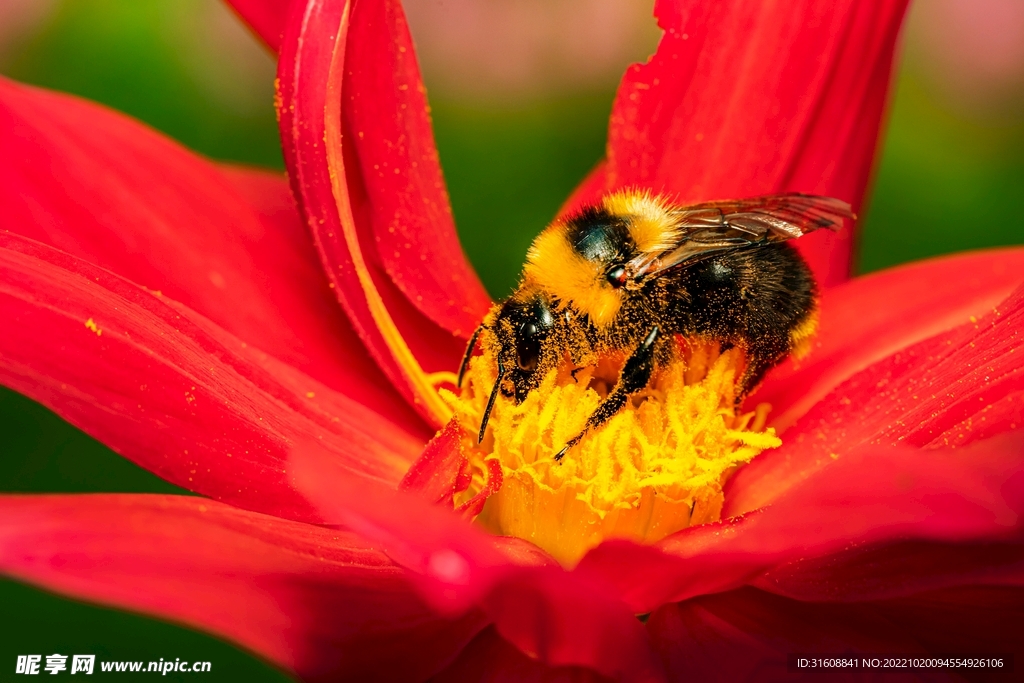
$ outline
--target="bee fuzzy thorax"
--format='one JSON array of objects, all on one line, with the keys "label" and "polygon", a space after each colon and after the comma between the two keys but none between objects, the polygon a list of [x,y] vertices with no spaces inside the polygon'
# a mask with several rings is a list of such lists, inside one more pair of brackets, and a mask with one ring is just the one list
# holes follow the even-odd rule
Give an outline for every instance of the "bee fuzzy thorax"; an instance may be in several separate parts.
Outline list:
[{"label": "bee fuzzy thorax", "polygon": [[555,221],[535,239],[528,252],[524,272],[524,284],[544,289],[560,304],[565,305],[569,302],[578,313],[586,315],[597,328],[607,327],[619,312],[622,302],[622,290],[609,282],[608,264],[641,253],[656,253],[672,246],[675,230],[670,208],[664,200],[644,192],[620,192],[608,196],[600,203]]},{"label": "bee fuzzy thorax", "polygon": [[623,191],[607,195],[602,201],[602,205],[610,215],[628,217],[627,227],[631,237],[639,252],[650,254],[657,254],[673,247],[678,238],[678,229],[673,213],[672,205],[666,198],[652,194],[648,191]]},{"label": "bee fuzzy thorax", "polygon": [[611,322],[618,312],[621,305],[621,293],[603,283],[603,269],[597,264],[586,260],[577,253],[562,231],[548,229],[535,240],[528,253],[527,263],[524,269],[524,285],[541,287],[549,292],[556,303],[565,306],[570,302],[577,311],[588,316],[595,325],[604,326]]},{"label": "bee fuzzy thorax", "polygon": [[[564,443],[579,431],[616,382],[626,354],[611,352],[582,370],[567,362],[549,370],[536,388],[518,405],[511,397],[498,396],[486,438],[477,444],[475,433],[495,378],[494,361],[489,351],[472,358],[461,395],[444,393],[464,431],[463,444],[475,471],[486,472],[486,461],[497,460],[503,472],[501,488],[488,499],[477,521],[495,534],[516,536],[531,541],[567,566],[574,565],[586,551],[608,538],[626,538],[649,544],[690,525],[718,520],[722,505],[722,486],[735,469],[765,449],[780,444],[773,430],[765,428],[767,405],[741,415],[735,408],[736,381],[743,369],[743,354],[736,348],[720,354],[716,345],[692,345],[680,360],[658,371],[645,392],[636,396],[611,420],[595,430],[559,462],[554,456]],[[484,484],[482,479],[462,495],[472,497]]]}]

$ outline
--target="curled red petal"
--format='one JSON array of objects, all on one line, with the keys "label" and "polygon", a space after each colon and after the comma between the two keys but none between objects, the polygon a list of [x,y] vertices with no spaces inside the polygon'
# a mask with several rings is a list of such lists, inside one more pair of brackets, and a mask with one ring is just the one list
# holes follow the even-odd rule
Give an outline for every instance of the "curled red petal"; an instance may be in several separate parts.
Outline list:
[{"label": "curled red petal", "polygon": [[734,515],[763,506],[773,500],[798,481],[862,444],[908,444],[921,447],[960,446],[1024,426],[1024,365],[1019,361],[1024,349],[1024,287],[1020,288],[985,316],[897,352],[858,373],[832,391],[788,431],[782,446],[761,456],[738,472],[728,484],[724,514]]},{"label": "curled red petal", "polygon": [[446,666],[485,624],[476,612],[450,619],[435,615],[419,600],[400,570],[378,550],[352,533],[303,524],[245,511],[200,498],[141,495],[92,495],[84,496],[0,496],[0,572],[64,594],[179,621],[233,640],[312,681],[354,680],[369,681],[422,680]]},{"label": "curled red petal", "polygon": [[[873,446],[843,456],[787,490],[773,504],[739,518],[692,528],[669,537],[653,548],[622,542],[604,543],[585,557],[576,572],[608,583],[636,612],[649,611],[667,603],[751,584],[784,593],[820,600],[826,587],[835,600],[849,590],[854,599],[890,598],[963,585],[1021,585],[1024,579],[1022,568],[1024,484],[1019,465],[1024,433],[1018,433],[955,450],[927,450]],[[932,559],[960,554],[962,561],[940,562],[924,573],[919,563],[870,562],[926,550]],[[829,566],[836,567],[832,584],[815,586]]]},{"label": "curled red petal", "polygon": [[497,458],[485,460],[486,474],[486,482],[480,491],[456,509],[467,518],[473,518],[481,513],[488,498],[501,488],[503,481],[503,471],[501,463]]},{"label": "curled red petal", "polygon": [[450,412],[437,396],[430,373],[455,369],[463,344],[490,306],[490,301],[462,253],[454,229],[430,129],[423,90],[404,18],[397,1],[352,4],[343,0],[313,0],[296,8],[283,46],[279,66],[281,130],[286,160],[294,187],[338,297],[373,356],[393,381],[438,428],[447,421]]},{"label": "curled red petal", "polygon": [[855,373],[910,345],[984,315],[1005,299],[1020,283],[1024,267],[1024,248],[1008,248],[931,259],[858,278],[824,292],[821,299],[819,331],[811,354],[797,362],[790,361],[772,371],[765,383],[750,399],[751,403],[768,402],[772,407],[770,425],[784,431],[833,389]]},{"label": "curled red petal", "polygon": [[292,0],[226,0],[227,3],[270,49],[275,52],[279,50],[292,4]]},{"label": "curled red petal", "polygon": [[[685,2],[681,0],[658,0],[654,11],[665,33],[656,53],[647,64],[633,66],[625,75],[614,105],[609,134],[606,191],[635,185],[673,194],[684,202],[736,198],[786,191],[799,191],[837,197],[852,203],[856,211],[861,205],[873,161],[887,95],[895,45],[907,0],[754,2]],[[822,232],[797,241],[822,284],[828,286],[849,277],[853,235],[848,225],[837,234]]]},{"label": "curled red petal", "polygon": [[336,304],[283,176],[268,172],[218,166],[126,116],[72,96],[42,90],[0,79],[0,228],[39,240],[165,295],[191,308],[242,340],[363,403],[414,423],[415,418],[372,362]]},{"label": "curled red petal", "polygon": [[365,194],[365,217],[372,230],[377,256],[390,277],[417,309],[459,337],[468,338],[492,303],[464,254],[459,243],[434,141],[425,91],[402,6],[397,0],[378,2],[354,2],[345,56],[342,115],[359,166],[350,170],[360,176]]},{"label": "curled red petal", "polygon": [[412,492],[423,497],[427,501],[451,508],[467,460],[461,444],[461,429],[457,420],[453,419],[429,442],[420,455],[407,471],[399,485],[399,490]]},{"label": "curled red petal", "polygon": [[301,440],[316,440],[327,450],[345,476],[396,484],[421,447],[420,436],[248,345],[182,305],[43,244],[0,231],[0,312],[6,324],[0,339],[0,382],[38,401],[131,460],[178,485],[247,508],[300,519],[318,519],[315,512],[289,485],[285,464],[290,445]]}]

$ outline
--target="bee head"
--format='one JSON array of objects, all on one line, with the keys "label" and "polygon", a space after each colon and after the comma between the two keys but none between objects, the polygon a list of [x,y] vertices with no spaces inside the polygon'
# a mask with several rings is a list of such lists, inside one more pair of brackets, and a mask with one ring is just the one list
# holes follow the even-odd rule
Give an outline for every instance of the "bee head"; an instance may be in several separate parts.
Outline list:
[{"label": "bee head", "polygon": [[550,301],[541,290],[526,290],[518,293],[506,301],[499,310],[493,325],[500,346],[499,355],[505,366],[511,370],[513,378],[517,375],[525,377],[532,376],[540,363],[543,343],[547,339],[554,327],[554,315]]},{"label": "bee head", "polygon": [[482,417],[478,435],[478,443],[483,441],[489,419],[499,392],[507,396],[514,395],[517,403],[521,403],[538,383],[536,374],[542,363],[545,342],[555,328],[555,319],[550,299],[541,291],[534,288],[522,287],[498,308],[492,310],[470,342],[459,373],[459,386],[480,331],[485,329],[492,331],[491,348],[497,359],[497,375]]}]

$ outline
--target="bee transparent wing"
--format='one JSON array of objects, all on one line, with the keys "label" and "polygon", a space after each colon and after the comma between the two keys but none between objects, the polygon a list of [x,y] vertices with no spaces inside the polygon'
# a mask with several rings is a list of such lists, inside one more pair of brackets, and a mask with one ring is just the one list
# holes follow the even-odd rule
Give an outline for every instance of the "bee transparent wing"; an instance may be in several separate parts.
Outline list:
[{"label": "bee transparent wing", "polygon": [[855,218],[848,203],[833,198],[800,194],[784,194],[732,201],[718,201],[682,207],[676,212],[677,236],[673,247],[659,254],[646,254],[630,264],[635,277],[650,277],[670,269],[698,262],[719,253],[767,243],[784,241],[796,238],[822,228],[838,229],[844,219]]}]

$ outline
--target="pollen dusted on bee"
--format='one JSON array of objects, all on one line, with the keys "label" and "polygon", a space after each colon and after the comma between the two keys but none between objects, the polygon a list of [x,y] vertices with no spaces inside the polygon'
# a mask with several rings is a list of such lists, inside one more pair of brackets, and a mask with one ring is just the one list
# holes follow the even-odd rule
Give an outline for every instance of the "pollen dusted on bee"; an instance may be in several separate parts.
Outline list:
[{"label": "pollen dusted on bee", "polygon": [[489,459],[499,461],[503,475],[502,487],[488,499],[477,521],[495,534],[516,536],[531,541],[569,567],[605,538],[627,538],[650,544],[692,524],[718,520],[722,505],[722,486],[737,466],[781,442],[772,429],[765,429],[768,405],[737,415],[734,398],[736,382],[743,369],[743,354],[736,348],[720,354],[716,345],[696,345],[681,352],[681,361],[666,367],[653,377],[649,389],[631,398],[625,407],[556,463],[554,455],[583,425],[616,383],[625,358],[621,352],[603,356],[583,369],[566,361],[548,371],[538,387],[517,404],[514,397],[498,395],[484,440],[477,444],[476,430],[496,379],[494,358],[484,342],[484,353],[471,359],[460,395],[441,390],[463,429],[463,443],[473,471],[473,484],[462,495],[468,500],[487,485]]}]

